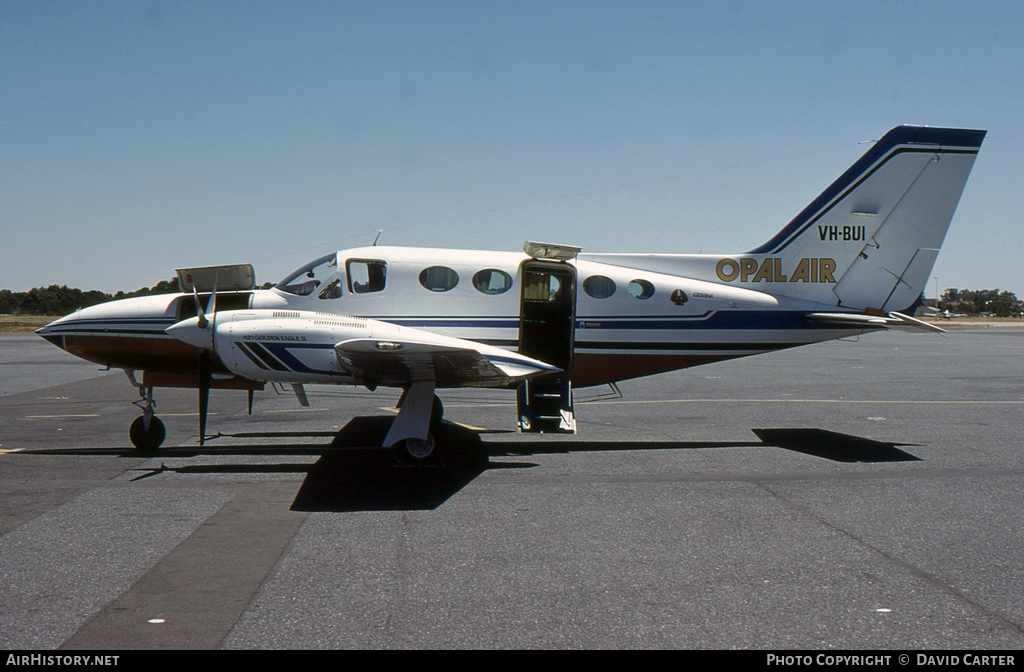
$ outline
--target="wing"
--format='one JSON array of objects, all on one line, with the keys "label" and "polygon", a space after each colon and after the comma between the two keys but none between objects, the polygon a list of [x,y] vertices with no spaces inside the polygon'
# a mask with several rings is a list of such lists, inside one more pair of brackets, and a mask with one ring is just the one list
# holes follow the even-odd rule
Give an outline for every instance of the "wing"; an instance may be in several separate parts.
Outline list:
[{"label": "wing", "polygon": [[516,380],[541,374],[559,372],[558,368],[520,354],[468,340],[430,335],[418,331],[417,337],[393,339],[357,338],[338,343],[335,348],[339,360],[350,368],[356,376],[364,380],[391,386],[403,386],[416,382],[433,381],[436,387],[502,387],[514,384]]}]

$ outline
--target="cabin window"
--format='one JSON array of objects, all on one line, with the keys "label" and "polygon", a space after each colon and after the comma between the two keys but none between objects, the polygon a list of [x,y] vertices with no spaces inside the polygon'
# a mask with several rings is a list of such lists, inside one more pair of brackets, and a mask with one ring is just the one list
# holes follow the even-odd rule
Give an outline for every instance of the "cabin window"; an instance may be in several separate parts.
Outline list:
[{"label": "cabin window", "polygon": [[473,277],[473,284],[476,289],[484,294],[493,295],[501,294],[507,291],[511,288],[513,281],[511,276],[507,273],[503,271],[495,269],[487,269],[477,272]]},{"label": "cabin window", "polygon": [[605,276],[596,275],[588,277],[584,280],[583,285],[584,292],[589,296],[593,298],[602,299],[608,298],[614,294],[616,290],[615,282],[612,279]]},{"label": "cabin window", "polygon": [[425,269],[419,274],[419,281],[422,286],[430,291],[439,292],[445,292],[454,288],[459,283],[459,277],[456,271],[450,268],[441,266],[433,266]]},{"label": "cabin window", "polygon": [[633,279],[628,285],[628,292],[635,298],[644,300],[649,298],[655,294],[655,286],[650,281],[639,279]]},{"label": "cabin window", "polygon": [[387,264],[383,260],[358,260],[352,259],[345,264],[348,278],[349,291],[354,294],[363,294],[381,291],[385,289]]}]

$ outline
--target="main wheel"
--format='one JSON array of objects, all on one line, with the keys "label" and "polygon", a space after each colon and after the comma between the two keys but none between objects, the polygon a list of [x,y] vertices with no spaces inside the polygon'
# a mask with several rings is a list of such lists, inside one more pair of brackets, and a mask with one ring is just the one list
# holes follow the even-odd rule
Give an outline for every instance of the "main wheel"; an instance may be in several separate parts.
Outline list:
[{"label": "main wheel", "polygon": [[398,442],[392,447],[398,460],[408,464],[429,464],[435,456],[436,442],[433,433],[428,433],[426,440],[422,440],[418,438],[408,438]]},{"label": "main wheel", "polygon": [[442,420],[444,412],[444,407],[439,397],[435,394],[433,398],[431,413],[430,425],[431,431],[437,430]]},{"label": "main wheel", "polygon": [[144,416],[139,416],[132,423],[129,430],[129,437],[133,445],[140,450],[154,450],[160,447],[164,440],[166,435],[165,427],[161,420],[155,416],[151,417],[148,430],[145,429],[145,425]]}]

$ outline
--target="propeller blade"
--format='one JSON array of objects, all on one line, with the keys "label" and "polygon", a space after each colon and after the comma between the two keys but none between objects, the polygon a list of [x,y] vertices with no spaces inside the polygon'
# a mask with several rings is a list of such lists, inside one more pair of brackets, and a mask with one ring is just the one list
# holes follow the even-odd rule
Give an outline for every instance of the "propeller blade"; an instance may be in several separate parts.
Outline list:
[{"label": "propeller blade", "polygon": [[204,445],[205,441],[207,416],[208,410],[211,375],[211,357],[208,350],[202,349],[199,355],[198,370],[199,382],[198,389],[200,446]]},{"label": "propeller blade", "polygon": [[216,305],[217,284],[219,277],[219,273],[216,273],[212,293],[207,306],[207,311],[210,315],[209,321],[211,325],[211,350],[215,352]]},{"label": "propeller blade", "polygon": [[198,323],[197,323],[200,328],[205,328],[208,324],[204,311],[200,303],[196,288],[193,284],[193,293]]},{"label": "propeller blade", "polygon": [[209,301],[207,307],[207,311],[215,320],[216,306],[216,301],[217,285],[219,274],[220,273],[216,273],[212,293]]}]

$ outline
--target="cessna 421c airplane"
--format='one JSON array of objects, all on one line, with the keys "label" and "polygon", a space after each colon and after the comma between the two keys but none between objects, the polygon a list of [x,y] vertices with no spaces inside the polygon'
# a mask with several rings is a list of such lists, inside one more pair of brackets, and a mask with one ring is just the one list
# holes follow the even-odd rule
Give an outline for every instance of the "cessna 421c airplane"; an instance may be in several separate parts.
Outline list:
[{"label": "cessna 421c airplane", "polygon": [[531,432],[574,432],[572,390],[894,327],[938,329],[910,317],[920,298],[986,132],[978,130],[901,126],[890,131],[768,242],[749,252],[735,255],[582,254],[579,248],[528,242],[521,253],[372,246],[333,253],[307,264],[270,289],[256,289],[251,265],[178,270],[182,293],[119,300],[83,309],[38,329],[39,335],[80,358],[123,370],[140,392],[142,415],[130,426],[129,437],[138,449],[158,448],[166,430],[154,413],[153,387],[193,387],[199,390],[200,442],[204,441],[210,388],[248,389],[262,389],[266,382],[292,384],[300,403],[307,403],[303,385],[313,383],[395,387],[404,389],[398,413],[383,443],[408,459],[425,460],[435,452],[434,428],[442,413],[435,389],[469,387],[516,389],[519,429]]}]

